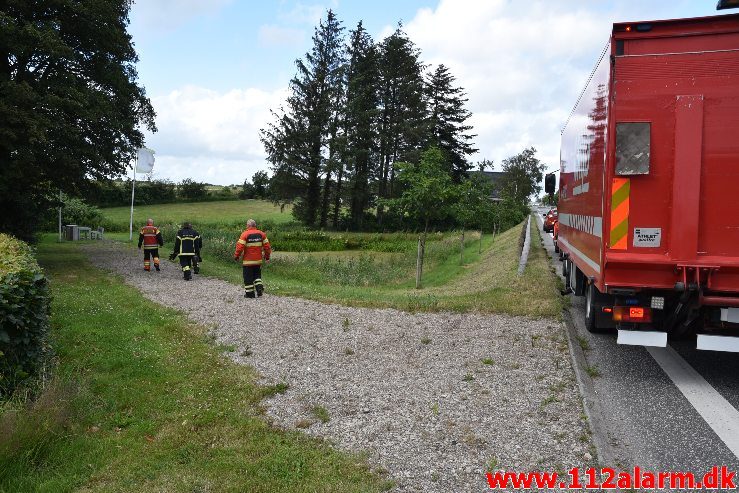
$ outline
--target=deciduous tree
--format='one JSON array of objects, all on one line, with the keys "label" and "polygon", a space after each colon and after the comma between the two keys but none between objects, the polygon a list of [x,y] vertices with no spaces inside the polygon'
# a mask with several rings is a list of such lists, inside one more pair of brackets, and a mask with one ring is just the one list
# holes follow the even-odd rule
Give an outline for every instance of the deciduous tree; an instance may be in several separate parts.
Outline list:
[{"label": "deciduous tree", "polygon": [[59,0],[50,2],[19,0],[10,0],[0,3],[0,210],[0,230],[27,239],[31,238],[43,213],[50,205],[58,189],[73,194],[87,178],[99,179],[122,174],[133,159],[136,149],[144,144],[141,126],[155,131],[154,112],[142,86],[138,85],[135,64],[139,60],[128,32],[130,0]]},{"label": "deciduous tree", "polygon": [[525,204],[531,195],[537,195],[541,190],[541,184],[543,172],[546,167],[535,155],[537,150],[533,147],[529,147],[516,155],[503,160],[502,167],[504,174],[501,180],[501,191],[503,196],[516,202],[521,204]]},{"label": "deciduous tree", "polygon": [[424,227],[420,238],[416,282],[416,288],[420,288],[427,235],[429,227],[432,221],[440,219],[448,215],[451,204],[455,197],[456,189],[449,174],[444,171],[445,155],[437,148],[431,148],[423,153],[418,163],[400,162],[396,163],[396,168],[398,172],[397,178],[405,187],[398,198],[385,200],[385,204],[398,210],[414,219]]}]

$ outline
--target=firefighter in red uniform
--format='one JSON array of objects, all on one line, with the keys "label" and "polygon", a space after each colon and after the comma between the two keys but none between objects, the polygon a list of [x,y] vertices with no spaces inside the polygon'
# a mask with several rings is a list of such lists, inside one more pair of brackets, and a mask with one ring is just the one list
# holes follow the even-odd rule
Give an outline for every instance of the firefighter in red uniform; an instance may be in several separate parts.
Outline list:
[{"label": "firefighter in red uniform", "polygon": [[153,219],[149,218],[146,225],[141,228],[138,243],[138,248],[141,249],[143,243],[144,253],[144,270],[149,272],[151,267],[150,258],[153,258],[153,261],[156,271],[160,271],[159,255],[158,248],[164,244],[160,230],[156,227],[154,225]]},{"label": "firefighter in red uniform", "polygon": [[254,298],[263,294],[263,283],[261,277],[261,266],[264,258],[265,263],[270,261],[271,249],[269,241],[265,233],[256,228],[256,222],[252,219],[247,220],[247,229],[243,231],[237,243],[233,259],[237,261],[242,260],[244,286],[246,298]]}]

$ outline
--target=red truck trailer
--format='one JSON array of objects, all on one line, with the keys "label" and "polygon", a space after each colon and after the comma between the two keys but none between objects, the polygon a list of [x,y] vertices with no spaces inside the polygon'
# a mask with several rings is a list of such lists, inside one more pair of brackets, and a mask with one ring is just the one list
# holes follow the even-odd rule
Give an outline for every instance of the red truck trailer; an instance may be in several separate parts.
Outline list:
[{"label": "red truck trailer", "polygon": [[712,17],[613,24],[611,37],[562,131],[560,162],[559,247],[568,289],[586,298],[586,326],[592,331],[617,327],[619,343],[666,346],[667,335],[698,331],[698,348],[739,352],[739,14]]}]

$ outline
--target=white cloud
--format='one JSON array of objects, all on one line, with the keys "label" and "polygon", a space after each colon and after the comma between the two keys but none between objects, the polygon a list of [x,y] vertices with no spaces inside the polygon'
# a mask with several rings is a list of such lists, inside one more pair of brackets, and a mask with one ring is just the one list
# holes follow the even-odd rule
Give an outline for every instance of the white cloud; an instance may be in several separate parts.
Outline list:
[{"label": "white cloud", "polygon": [[302,46],[305,36],[305,32],[302,30],[273,25],[263,25],[259,27],[258,37],[259,45],[267,47],[283,45]]},{"label": "white cloud", "polygon": [[325,15],[328,9],[336,9],[339,0],[332,0],[325,3],[311,4],[305,4],[301,2],[297,2],[290,10],[281,12],[279,17],[285,21],[298,24],[306,24],[312,27],[317,26],[319,22]]},{"label": "white cloud", "polygon": [[[576,100],[608,39],[612,22],[629,18],[652,18],[669,17],[669,12],[660,12],[660,3],[627,1],[617,5],[608,5],[601,2],[577,2],[561,0],[518,2],[503,0],[440,0],[437,7],[420,9],[404,29],[421,50],[421,59],[434,67],[441,63],[449,67],[458,85],[464,88],[469,98],[467,107],[472,112],[476,146],[481,150],[473,159],[487,158],[494,159],[496,169],[500,169],[501,160],[533,144],[537,149],[539,158],[552,169],[558,168],[560,129]],[[395,28],[389,25],[381,33],[388,36]]]},{"label": "white cloud", "polygon": [[481,150],[473,159],[492,158],[499,170],[501,160],[533,144],[539,151],[538,157],[552,168],[558,164],[559,130],[608,37],[610,19],[583,8],[587,4],[547,2],[520,3],[501,0],[441,0],[435,9],[421,9],[404,29],[421,50],[423,61],[434,66],[442,63],[448,66],[468,95],[468,109],[472,112],[476,146]]},{"label": "white cloud", "polygon": [[152,102],[157,112],[158,133],[147,136],[147,145],[156,151],[156,174],[177,181],[186,178],[218,184],[229,184],[249,178],[257,171],[268,168],[263,147],[259,139],[259,131],[271,121],[270,109],[278,108],[287,96],[286,88],[270,92],[252,88],[237,89],[222,93],[194,86],[186,86],[165,96],[152,98]]},{"label": "white cloud", "polygon": [[132,24],[139,24],[144,28],[145,32],[152,33],[172,31],[186,23],[192,18],[217,13],[224,7],[231,4],[234,0],[137,0],[132,9]]}]

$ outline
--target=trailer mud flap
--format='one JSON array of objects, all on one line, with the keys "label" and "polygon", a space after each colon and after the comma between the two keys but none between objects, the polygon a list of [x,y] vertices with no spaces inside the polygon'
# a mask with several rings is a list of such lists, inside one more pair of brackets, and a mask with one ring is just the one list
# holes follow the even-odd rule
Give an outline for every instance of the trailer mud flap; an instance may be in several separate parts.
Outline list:
[{"label": "trailer mud flap", "polygon": [[704,350],[739,353],[739,337],[718,336],[699,334],[697,337],[697,344],[696,348],[699,350]]},{"label": "trailer mud flap", "polygon": [[651,331],[641,331],[625,330],[619,329],[618,331],[617,344],[658,347],[666,347],[667,343],[667,335],[665,332]]}]

